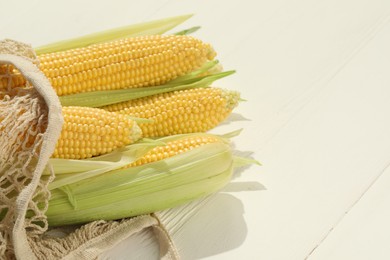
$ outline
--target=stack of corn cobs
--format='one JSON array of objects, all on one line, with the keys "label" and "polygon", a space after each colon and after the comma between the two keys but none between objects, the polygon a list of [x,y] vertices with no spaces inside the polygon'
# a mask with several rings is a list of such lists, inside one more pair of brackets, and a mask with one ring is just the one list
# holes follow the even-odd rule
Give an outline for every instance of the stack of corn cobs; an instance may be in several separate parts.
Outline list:
[{"label": "stack of corn cobs", "polygon": [[[41,69],[60,98],[64,120],[61,134],[50,162],[55,172],[55,180],[49,184],[51,196],[46,214],[50,225],[54,226],[88,222],[99,219],[111,220],[150,213],[182,204],[217,191],[230,181],[234,167],[249,162],[234,156],[228,140],[238,132],[222,135],[206,133],[224,121],[240,101],[240,93],[211,86],[215,80],[230,75],[233,71],[221,71],[213,47],[194,37],[180,33],[171,35],[145,35],[111,40],[68,49],[37,51]],[[25,84],[23,76],[15,72],[12,76],[12,86],[21,86]],[[6,82],[0,82],[0,88],[6,87]]]}]

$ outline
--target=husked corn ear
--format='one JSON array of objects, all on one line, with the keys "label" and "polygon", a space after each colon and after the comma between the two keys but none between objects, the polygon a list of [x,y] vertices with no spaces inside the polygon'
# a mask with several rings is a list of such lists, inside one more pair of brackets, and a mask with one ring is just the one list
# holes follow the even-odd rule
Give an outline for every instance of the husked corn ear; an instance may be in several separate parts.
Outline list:
[{"label": "husked corn ear", "polygon": [[147,153],[142,157],[136,161],[123,168],[128,168],[158,161],[186,152],[202,145],[221,141],[220,139],[214,136],[189,136],[189,137],[172,141],[167,143],[163,146],[156,147]]},{"label": "husked corn ear", "polygon": [[239,93],[235,91],[224,90],[219,88],[213,88],[198,88],[165,93],[115,104],[103,107],[103,109],[110,111],[141,118],[152,119],[153,123],[138,123],[141,129],[144,137],[156,137],[187,133],[204,132],[209,130],[216,126],[224,120],[238,104],[240,97]]},{"label": "husked corn ear", "polygon": [[[91,91],[120,89],[160,85],[194,70],[215,57],[215,53],[212,47],[193,37],[182,35],[151,35],[122,39],[110,42],[97,44],[82,48],[73,49],[60,52],[39,55],[40,68],[49,80],[58,95],[65,95]],[[15,77],[15,84],[20,84],[21,77]],[[0,84],[4,84],[2,80]]]},{"label": "husked corn ear", "polygon": [[0,65],[0,91],[4,90],[8,90],[8,87],[19,86],[21,86],[25,84],[25,80],[19,71],[15,69],[12,65]]},{"label": "husked corn ear", "polygon": [[141,138],[141,131],[136,123],[126,116],[96,108],[80,107],[62,107],[64,122],[63,127],[52,158],[79,159],[83,159],[107,153],[124,146],[131,144]]}]

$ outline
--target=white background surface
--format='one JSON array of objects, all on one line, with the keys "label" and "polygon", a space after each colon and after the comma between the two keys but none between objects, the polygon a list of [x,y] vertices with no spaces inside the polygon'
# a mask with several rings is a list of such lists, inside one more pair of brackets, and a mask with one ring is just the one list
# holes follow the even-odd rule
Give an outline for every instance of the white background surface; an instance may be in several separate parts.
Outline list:
[{"label": "white background surface", "polygon": [[[264,165],[260,167],[253,166],[242,171],[224,191],[211,199],[199,210],[183,219],[180,226],[169,226],[183,259],[390,259],[390,226],[388,222],[390,215],[390,172],[388,168],[390,161],[390,0],[267,0],[224,1],[220,0],[111,1],[38,1],[0,1],[0,37],[28,42],[36,46],[93,32],[129,24],[189,13],[196,15],[179,28],[183,29],[198,25],[203,28],[194,35],[213,44],[218,54],[218,58],[226,69],[237,69],[237,74],[218,82],[218,86],[239,90],[247,101],[242,103],[236,113],[247,119],[226,124],[214,131],[221,132],[244,128],[243,133],[235,141],[236,148],[249,152]],[[157,252],[149,232],[125,241],[102,257],[104,259],[155,259]]]}]

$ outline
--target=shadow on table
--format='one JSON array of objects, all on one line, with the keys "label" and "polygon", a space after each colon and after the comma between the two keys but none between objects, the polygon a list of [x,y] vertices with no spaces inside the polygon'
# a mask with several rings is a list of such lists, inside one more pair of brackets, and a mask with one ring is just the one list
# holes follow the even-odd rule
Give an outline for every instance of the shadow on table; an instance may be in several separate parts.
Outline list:
[{"label": "shadow on table", "polygon": [[[228,193],[221,192],[202,200],[162,212],[161,218],[172,236],[182,259],[191,260],[200,259],[230,251],[240,246],[245,240],[248,232],[244,217],[244,208],[242,203],[239,199]],[[149,229],[140,232],[128,238],[113,249],[102,255],[100,259],[108,260],[143,259],[158,259],[158,244],[153,232]],[[237,182],[227,186],[225,191],[240,191],[249,187],[256,190],[262,190],[265,188],[260,184],[247,182],[241,183]]]},{"label": "shadow on table", "polygon": [[224,193],[218,193],[210,200],[190,219],[173,235],[174,240],[178,248],[182,259],[186,259],[190,260],[203,258],[223,253],[238,247],[243,243],[247,235],[247,227],[243,216],[244,210],[242,202],[232,195]]},{"label": "shadow on table", "polygon": [[[238,177],[250,166],[247,166],[236,169],[232,181],[220,192],[202,199],[197,200],[175,208],[166,210],[156,213],[170,234],[178,249],[181,259],[192,260],[204,258],[230,251],[242,245],[246,238],[248,232],[244,217],[244,209],[243,204],[240,200],[230,193],[265,190],[266,188],[261,184],[257,182],[243,182],[237,181]],[[113,249],[102,255],[100,259],[108,260],[143,259],[158,259],[159,250],[157,241],[151,229],[147,229],[135,234],[119,244]],[[250,152],[242,152],[238,155],[249,157],[253,154]]]},{"label": "shadow on table", "polygon": [[[227,252],[240,246],[245,240],[248,230],[243,216],[244,210],[242,202],[237,198],[230,194],[224,193],[219,193],[197,203],[189,204],[181,208],[171,209],[163,218],[167,228],[170,232],[179,252],[181,259],[191,260],[200,259]],[[117,245],[116,247],[102,255],[99,259],[104,260],[147,259],[158,259],[158,243],[153,233],[149,228],[133,235]]]}]

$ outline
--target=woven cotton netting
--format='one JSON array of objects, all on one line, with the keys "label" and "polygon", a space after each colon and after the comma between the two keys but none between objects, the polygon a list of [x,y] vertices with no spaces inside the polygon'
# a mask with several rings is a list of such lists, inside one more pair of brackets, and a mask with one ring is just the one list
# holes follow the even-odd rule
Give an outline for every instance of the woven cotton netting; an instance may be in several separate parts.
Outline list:
[{"label": "woven cotton netting", "polygon": [[[0,92],[0,193],[0,255],[10,259],[13,254],[13,250],[11,239],[15,216],[15,205],[16,199],[20,192],[31,182],[32,174],[37,157],[39,153],[43,135],[46,129],[47,123],[47,108],[45,104],[34,88],[28,85],[22,88],[13,88],[12,75],[14,68],[10,65],[4,64],[0,66],[0,79],[2,83],[2,88]],[[47,228],[47,222],[43,212],[47,208],[49,193],[47,187],[47,180],[42,180],[35,191],[33,198],[28,205],[28,216],[25,222],[25,227],[28,231],[31,237],[40,236]],[[33,58],[33,53],[29,52],[23,45],[14,46],[13,50],[9,44],[1,50],[3,53],[5,48],[10,52],[16,51],[22,55]]]}]

